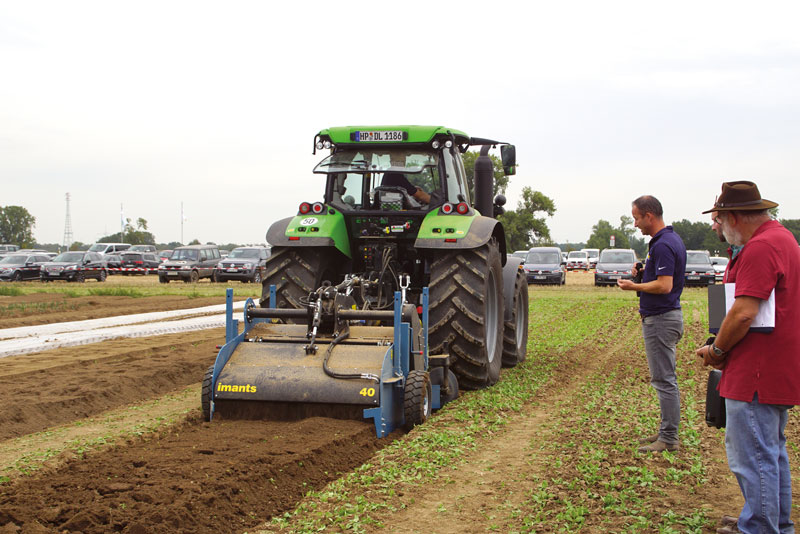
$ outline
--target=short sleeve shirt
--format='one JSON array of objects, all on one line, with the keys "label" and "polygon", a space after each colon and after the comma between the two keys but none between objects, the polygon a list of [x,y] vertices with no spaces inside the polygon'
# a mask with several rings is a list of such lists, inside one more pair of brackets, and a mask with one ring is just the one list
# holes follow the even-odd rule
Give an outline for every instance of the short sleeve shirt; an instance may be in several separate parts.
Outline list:
[{"label": "short sleeve shirt", "polygon": [[660,276],[668,275],[673,277],[672,290],[666,294],[654,294],[641,292],[640,299],[640,314],[644,316],[658,315],[676,309],[680,309],[680,298],[684,285],[684,279],[686,260],[686,250],[683,242],[679,235],[673,231],[672,226],[667,226],[654,235],[649,244],[649,250],[642,279],[643,283],[654,281]]},{"label": "short sleeve shirt", "polygon": [[749,332],[730,350],[723,369],[719,392],[723,397],[746,402],[752,401],[756,392],[760,403],[769,404],[800,405],[800,247],[792,234],[776,221],[768,221],[761,225],[739,253],[730,262],[725,275],[725,282],[736,284],[735,297],[748,296],[766,300],[775,290],[775,328],[771,333]]},{"label": "short sleeve shirt", "polygon": [[383,186],[396,186],[404,188],[407,191],[409,195],[413,196],[417,191],[417,187],[412,184],[403,173],[391,173],[386,173],[383,178],[381,184]]}]

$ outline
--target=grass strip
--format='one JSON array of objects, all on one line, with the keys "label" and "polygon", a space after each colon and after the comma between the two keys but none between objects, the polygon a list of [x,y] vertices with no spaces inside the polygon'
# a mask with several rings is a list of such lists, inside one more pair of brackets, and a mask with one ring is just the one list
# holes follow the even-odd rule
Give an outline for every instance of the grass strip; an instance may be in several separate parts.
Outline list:
[{"label": "grass strip", "polygon": [[[638,437],[652,434],[656,428],[659,416],[657,397],[649,385],[643,345],[637,331],[639,325],[630,325],[629,334],[639,348],[614,356],[614,363],[593,373],[573,397],[555,407],[560,417],[542,427],[549,439],[538,439],[532,444],[538,456],[547,456],[549,468],[545,476],[532,476],[529,482],[534,489],[528,491],[525,502],[509,511],[504,532],[525,534],[539,532],[576,532],[582,529],[616,532],[700,533],[712,523],[706,511],[694,497],[706,482],[707,460],[700,449],[700,430],[705,424],[699,397],[703,389],[698,383],[693,352],[707,327],[705,301],[701,295],[689,293],[684,304],[685,334],[678,347],[677,370],[679,385],[682,394],[681,451],[649,455],[636,452]],[[665,499],[676,495],[683,496],[675,503]]]},{"label": "grass strip", "polygon": [[[587,301],[583,295],[544,293],[540,296],[532,296],[528,358],[524,364],[504,372],[502,380],[490,389],[468,393],[448,405],[427,423],[380,451],[371,463],[365,464],[319,491],[311,492],[295,510],[273,519],[267,531],[283,531],[297,533],[317,532],[328,529],[361,532],[381,524],[380,518],[404,505],[397,498],[398,491],[411,492],[447,474],[448,469],[462,465],[464,454],[474,449],[478,442],[503,428],[514,414],[536,398],[537,392],[547,383],[566,352],[593,337],[621,307],[629,304],[629,298],[606,298]],[[562,320],[566,315],[571,316],[571,320]]]}]

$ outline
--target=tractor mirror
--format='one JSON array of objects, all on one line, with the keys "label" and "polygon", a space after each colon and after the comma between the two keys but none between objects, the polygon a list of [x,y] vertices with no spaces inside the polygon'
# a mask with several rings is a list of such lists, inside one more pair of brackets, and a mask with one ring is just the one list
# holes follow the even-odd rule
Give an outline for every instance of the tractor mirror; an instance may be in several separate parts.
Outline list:
[{"label": "tractor mirror", "polygon": [[510,176],[515,174],[516,158],[516,153],[514,145],[501,145],[501,155],[502,163],[505,175]]}]

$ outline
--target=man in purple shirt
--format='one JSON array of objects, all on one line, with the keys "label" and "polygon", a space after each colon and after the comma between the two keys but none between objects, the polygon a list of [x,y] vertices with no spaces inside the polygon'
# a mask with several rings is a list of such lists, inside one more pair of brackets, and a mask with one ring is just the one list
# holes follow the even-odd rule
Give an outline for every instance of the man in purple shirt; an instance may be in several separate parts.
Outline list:
[{"label": "man in purple shirt", "polygon": [[654,197],[645,194],[632,202],[632,214],[635,225],[645,235],[651,236],[648,254],[641,283],[630,280],[617,280],[618,286],[624,290],[634,290],[640,293],[640,313],[642,320],[642,328],[652,385],[658,394],[661,416],[661,421],[658,433],[641,439],[639,452],[676,451],[679,447],[678,431],[680,416],[680,398],[676,375],[676,346],[683,333],[683,322],[680,300],[683,287],[686,261],[686,250],[682,240],[663,220],[663,209],[661,203]]}]

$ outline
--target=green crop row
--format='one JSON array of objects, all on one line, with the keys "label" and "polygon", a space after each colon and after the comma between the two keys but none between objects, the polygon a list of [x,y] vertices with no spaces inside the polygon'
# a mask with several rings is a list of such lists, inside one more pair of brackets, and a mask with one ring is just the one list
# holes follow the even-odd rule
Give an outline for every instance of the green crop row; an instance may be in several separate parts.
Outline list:
[{"label": "green crop row", "polygon": [[501,381],[490,389],[468,393],[448,405],[427,423],[377,453],[373,461],[364,465],[320,491],[311,492],[295,510],[273,520],[268,531],[317,532],[324,530],[364,532],[381,524],[381,517],[404,506],[396,498],[399,488],[406,494],[413,493],[432,481],[439,480],[449,469],[462,466],[466,455],[488,436],[500,434],[519,412],[536,399],[538,391],[547,383],[567,352],[594,337],[604,324],[611,322],[620,308],[630,304],[630,299],[609,298],[587,301],[583,296],[566,293],[535,297],[531,303],[528,359],[523,365],[504,371]]}]

